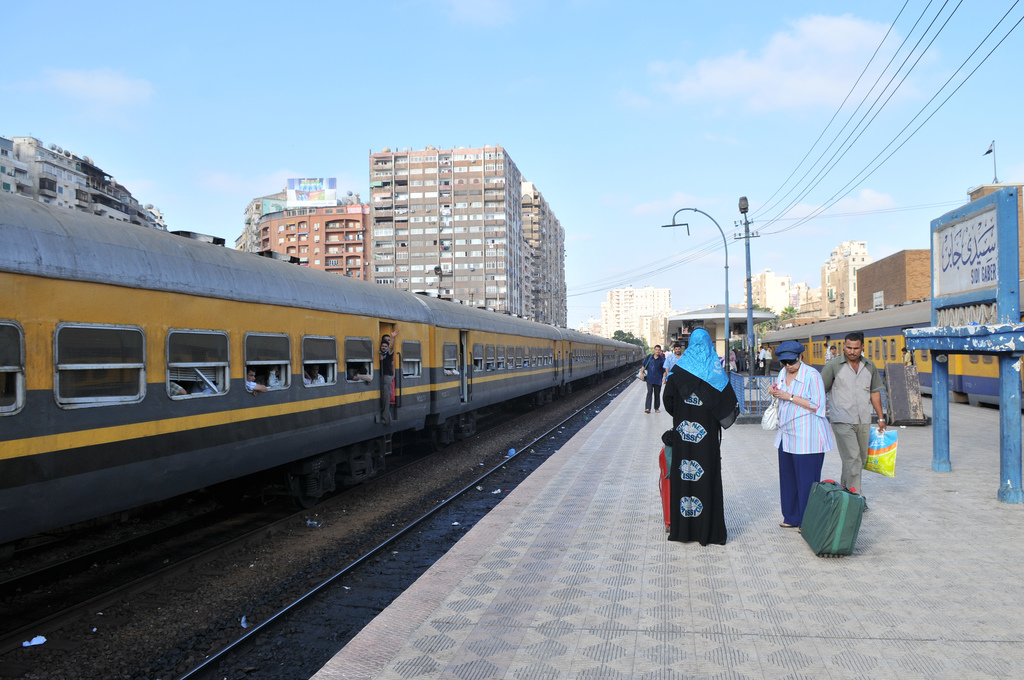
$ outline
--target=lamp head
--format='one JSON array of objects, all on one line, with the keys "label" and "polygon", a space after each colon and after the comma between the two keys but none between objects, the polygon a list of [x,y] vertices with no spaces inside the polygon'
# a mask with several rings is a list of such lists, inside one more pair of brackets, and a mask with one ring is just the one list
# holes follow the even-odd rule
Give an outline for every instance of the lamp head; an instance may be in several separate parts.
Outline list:
[{"label": "lamp head", "polygon": [[742,214],[747,214],[748,210],[748,199],[744,196],[739,198],[739,212]]}]

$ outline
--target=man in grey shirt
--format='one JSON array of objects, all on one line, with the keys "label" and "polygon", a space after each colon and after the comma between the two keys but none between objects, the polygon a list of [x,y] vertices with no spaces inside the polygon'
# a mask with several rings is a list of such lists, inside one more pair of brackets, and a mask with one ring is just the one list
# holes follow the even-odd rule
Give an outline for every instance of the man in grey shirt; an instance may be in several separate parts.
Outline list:
[{"label": "man in grey shirt", "polygon": [[841,484],[862,494],[861,478],[868,451],[872,407],[877,415],[879,431],[885,431],[885,421],[881,403],[881,393],[882,382],[875,365],[862,353],[864,337],[862,333],[856,332],[846,335],[842,354],[825,364],[821,374],[831,404],[830,417],[842,463]]}]

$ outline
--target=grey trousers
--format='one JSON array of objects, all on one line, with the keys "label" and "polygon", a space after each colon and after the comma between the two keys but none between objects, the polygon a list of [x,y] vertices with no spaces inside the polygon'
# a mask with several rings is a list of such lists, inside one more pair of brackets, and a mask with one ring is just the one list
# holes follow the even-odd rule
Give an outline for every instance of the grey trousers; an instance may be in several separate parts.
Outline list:
[{"label": "grey trousers", "polygon": [[871,424],[831,423],[835,435],[842,464],[841,484],[862,494],[861,481],[862,473],[867,457]]}]

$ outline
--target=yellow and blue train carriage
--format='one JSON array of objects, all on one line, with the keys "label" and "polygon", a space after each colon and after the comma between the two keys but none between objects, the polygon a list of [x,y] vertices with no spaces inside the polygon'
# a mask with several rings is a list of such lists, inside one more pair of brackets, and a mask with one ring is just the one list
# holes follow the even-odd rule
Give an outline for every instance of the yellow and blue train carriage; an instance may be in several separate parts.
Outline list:
[{"label": "yellow and blue train carriage", "polygon": [[[308,504],[334,486],[336,474],[345,482],[355,482],[381,472],[393,432],[427,428],[439,443],[474,430],[476,410],[526,395],[541,401],[614,367],[584,359],[589,353],[615,351],[617,367],[635,360],[635,347],[407,293],[222,248],[162,232],[43,205],[20,197],[0,194],[0,405],[0,543],[140,505],[262,470],[283,468],[292,495]],[[378,344],[397,325],[400,331],[396,351],[395,419],[390,426],[381,425]],[[245,386],[249,369],[268,390],[253,394]]]},{"label": "yellow and blue train carriage", "polygon": [[[915,302],[880,310],[772,331],[765,336],[764,341],[774,348],[782,341],[794,339],[805,345],[804,361],[820,370],[824,365],[828,347],[832,347],[835,355],[841,352],[845,335],[851,332],[864,333],[864,353],[881,371],[889,362],[902,363],[905,343],[903,330],[930,326],[931,310],[929,301]],[[998,404],[998,364],[993,355],[975,355],[949,354],[948,358],[950,387],[954,400],[975,405],[981,403]],[[922,392],[930,395],[932,383],[932,366],[930,353],[925,349],[912,352],[913,361],[918,370]]]}]

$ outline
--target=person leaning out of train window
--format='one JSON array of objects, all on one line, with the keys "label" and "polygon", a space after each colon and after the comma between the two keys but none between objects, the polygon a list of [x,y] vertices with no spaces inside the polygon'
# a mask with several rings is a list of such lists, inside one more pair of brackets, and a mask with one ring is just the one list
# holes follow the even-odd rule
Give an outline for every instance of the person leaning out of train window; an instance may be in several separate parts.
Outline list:
[{"label": "person leaning out of train window", "polygon": [[326,384],[324,376],[320,375],[319,369],[319,365],[313,364],[309,365],[307,370],[304,374],[304,383],[306,386],[315,385],[322,385]]},{"label": "person leaning out of train window", "polygon": [[902,360],[905,366],[910,366],[914,365],[913,356],[913,352],[909,350],[906,346],[903,346],[902,351]]},{"label": "person leaning out of train window", "polygon": [[836,448],[833,432],[826,418],[826,390],[821,376],[818,371],[802,363],[800,357],[805,347],[797,341],[786,341],[777,346],[776,355],[782,365],[778,381],[770,388],[771,396],[779,400],[778,427],[774,444],[778,450],[781,512],[784,518],[779,527],[788,528],[800,527],[812,485],[819,481],[825,453]]},{"label": "person leaning out of train window", "polygon": [[356,382],[361,381],[367,384],[371,383],[372,377],[368,374],[361,374],[359,371],[359,367],[355,364],[353,364],[348,367],[346,372],[348,382]]},{"label": "person leaning out of train window", "polygon": [[262,392],[267,392],[268,388],[264,385],[261,384],[256,381],[256,374],[254,369],[250,368],[247,371],[245,383],[245,389],[254,395],[256,395]]},{"label": "person leaning out of train window", "polygon": [[268,376],[267,383],[268,388],[273,389],[281,388],[282,386],[279,375],[279,369],[275,366],[270,369]]}]

